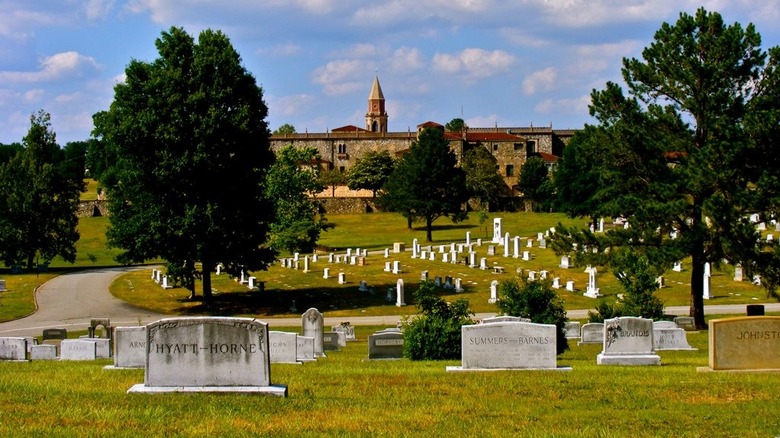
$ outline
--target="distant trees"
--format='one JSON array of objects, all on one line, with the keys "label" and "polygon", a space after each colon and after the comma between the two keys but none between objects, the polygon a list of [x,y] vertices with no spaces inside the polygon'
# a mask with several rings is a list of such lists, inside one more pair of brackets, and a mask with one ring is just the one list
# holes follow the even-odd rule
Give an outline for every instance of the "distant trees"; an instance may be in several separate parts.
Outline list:
[{"label": "distant trees", "polygon": [[173,27],[156,40],[159,58],[151,62],[132,60],[126,68],[126,81],[115,86],[115,96],[109,110],[94,115],[95,135],[105,147],[103,157],[112,161],[110,176],[103,181],[108,190],[110,226],[107,235],[111,245],[124,249],[118,260],[128,263],[159,257],[166,259],[186,285],[193,284],[195,278],[202,278],[204,300],[211,299],[211,273],[220,262],[230,274],[263,269],[274,259],[274,252],[265,245],[275,210],[265,193],[266,173],[275,160],[269,146],[266,104],[253,76],[241,64],[240,57],[223,33],[206,29],[199,34],[197,43],[183,29]]},{"label": "distant trees", "polygon": [[469,149],[465,152],[461,161],[461,167],[465,173],[465,184],[470,196],[479,199],[481,210],[486,212],[490,202],[494,202],[501,196],[506,194],[508,189],[504,180],[496,171],[497,165],[497,160],[485,147],[477,146]]},{"label": "distant trees", "polygon": [[372,151],[368,152],[359,159],[354,164],[347,173],[347,185],[350,190],[354,190],[363,189],[372,191],[372,195],[375,199],[378,190],[382,188],[392,173],[394,168],[394,161],[387,150],[381,151]]},{"label": "distant trees", "polygon": [[554,188],[553,184],[548,174],[548,169],[542,157],[529,157],[521,167],[518,187],[525,197],[530,206],[531,211],[547,210],[548,211],[553,202]]},{"label": "distant trees", "polygon": [[50,115],[42,110],[30,117],[31,126],[23,141],[23,148],[0,166],[0,222],[0,257],[7,265],[22,264],[31,270],[36,262],[47,264],[57,255],[69,262],[74,262],[76,255],[75,244],[79,238],[76,214],[80,193],[83,189],[83,169],[74,175],[73,165],[56,142],[56,134],[51,130]]},{"label": "distant trees", "polygon": [[425,221],[427,241],[432,241],[432,224],[438,217],[449,216],[456,222],[464,214],[462,206],[468,198],[465,182],[465,173],[457,164],[457,160],[441,130],[426,127],[420,134],[417,140],[413,142],[408,153],[403,156],[396,164],[395,169],[385,185],[384,190],[378,199],[379,204],[387,210],[399,212],[409,220],[419,219]]},{"label": "distant trees", "polygon": [[464,120],[461,118],[454,118],[449,122],[445,124],[445,127],[446,131],[451,132],[461,132],[466,125]]},{"label": "distant trees", "polygon": [[289,144],[278,151],[276,161],[270,168],[265,185],[269,199],[274,203],[276,211],[276,221],[271,225],[269,245],[276,250],[285,250],[291,252],[313,252],[321,232],[330,228],[326,220],[318,211],[318,204],[308,196],[313,193],[317,193],[323,190],[323,186],[318,177],[318,167],[319,155],[315,148],[309,147],[298,148]]},{"label": "distant trees", "polygon": [[277,129],[273,131],[272,135],[279,135],[294,134],[296,133],[296,129],[293,125],[285,123],[277,128]]}]

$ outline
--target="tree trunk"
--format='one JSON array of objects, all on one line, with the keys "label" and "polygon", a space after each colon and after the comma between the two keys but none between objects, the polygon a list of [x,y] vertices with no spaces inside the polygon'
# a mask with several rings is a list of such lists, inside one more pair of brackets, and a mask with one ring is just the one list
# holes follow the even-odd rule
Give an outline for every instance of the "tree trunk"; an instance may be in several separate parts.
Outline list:
[{"label": "tree trunk", "polygon": [[426,218],[426,238],[427,242],[432,242],[432,219],[430,218]]},{"label": "tree trunk", "polygon": [[[704,255],[704,244],[700,237],[692,246],[691,277],[691,297],[689,314],[693,319],[697,329],[704,330],[708,328],[705,320],[703,294],[705,256]],[[695,231],[700,224],[698,219],[694,219],[694,223],[691,228]]]},{"label": "tree trunk", "polygon": [[27,269],[30,271],[32,271],[34,267],[33,262],[34,264],[34,254],[30,254],[27,258]]},{"label": "tree trunk", "polygon": [[410,231],[412,228],[412,219],[411,215],[409,216],[407,216],[407,227]]}]

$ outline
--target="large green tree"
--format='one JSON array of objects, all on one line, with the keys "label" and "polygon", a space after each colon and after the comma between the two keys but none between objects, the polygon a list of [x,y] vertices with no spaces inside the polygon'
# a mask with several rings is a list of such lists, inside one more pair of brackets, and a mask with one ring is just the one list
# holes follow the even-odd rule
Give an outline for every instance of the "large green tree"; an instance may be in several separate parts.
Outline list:
[{"label": "large green tree", "polygon": [[347,176],[347,185],[350,190],[364,189],[372,191],[372,195],[375,199],[378,190],[382,188],[392,172],[394,168],[394,161],[387,150],[377,151],[372,150],[363,155],[349,170]]},{"label": "large green tree", "polygon": [[84,187],[82,175],[73,175],[72,167],[56,142],[56,134],[51,130],[50,115],[42,110],[31,116],[31,126],[23,141],[23,148],[5,163],[0,166],[0,250],[0,257],[7,265],[24,264],[31,270],[36,262],[44,264],[49,262],[57,255],[68,261],[73,262],[76,256],[75,244],[79,238],[76,213],[80,194]]},{"label": "large green tree", "polygon": [[546,164],[542,158],[534,156],[528,158],[521,167],[518,183],[518,187],[523,194],[532,211],[536,211],[543,205],[552,203],[553,189]]},{"label": "large green tree", "polygon": [[318,204],[308,196],[321,192],[324,187],[318,176],[318,163],[321,159],[316,149],[312,147],[304,147],[298,148],[289,144],[278,151],[276,161],[269,171],[266,184],[268,196],[275,204],[278,218],[271,227],[270,245],[276,250],[285,250],[291,252],[313,252],[321,232],[330,227],[323,215],[318,213]]},{"label": "large green tree", "polygon": [[397,162],[394,170],[384,187],[384,191],[380,196],[380,204],[389,210],[399,212],[408,218],[419,218],[425,222],[427,241],[432,241],[432,224],[438,217],[449,216],[456,221],[463,217],[463,204],[469,199],[465,184],[465,173],[457,164],[457,160],[441,130],[425,127],[411,146],[409,151]]},{"label": "large green tree", "polygon": [[132,60],[126,69],[126,81],[115,86],[114,100],[109,110],[95,115],[95,134],[109,151],[105,156],[114,159],[112,176],[107,183],[110,212],[109,243],[124,250],[118,260],[129,264],[159,257],[166,259],[175,269],[177,277],[192,280],[201,277],[204,301],[211,298],[211,273],[220,262],[228,273],[265,269],[274,258],[274,252],[265,246],[268,230],[274,219],[274,207],[265,195],[265,174],[275,159],[269,145],[269,131],[266,123],[267,109],[262,92],[255,79],[241,64],[241,59],[226,36],[219,31],[203,30],[196,41],[181,28],[172,28],[155,41],[160,56],[152,62]]},{"label": "large green tree", "polygon": [[691,313],[698,327],[706,327],[703,310],[703,275],[706,262],[718,267],[722,260],[743,264],[759,271],[770,257],[762,258],[755,226],[749,220],[749,215],[758,214],[766,219],[776,212],[779,188],[777,142],[780,137],[780,77],[778,71],[780,49],[761,50],[761,39],[752,24],[744,28],[739,24],[725,25],[720,15],[699,9],[693,17],[683,13],[675,24],[665,24],[656,32],[654,42],[642,52],[642,59],[624,59],[622,70],[629,96],[617,84],[608,83],[606,89],[593,92],[591,112],[598,120],[597,133],[584,142],[580,151],[591,157],[600,155],[586,153],[588,148],[608,148],[589,170],[599,182],[587,202],[594,216],[623,216],[629,220],[630,228],[611,231],[591,244],[588,249],[604,249],[609,246],[627,246],[644,253],[652,263],[669,267],[678,257],[691,256]]}]

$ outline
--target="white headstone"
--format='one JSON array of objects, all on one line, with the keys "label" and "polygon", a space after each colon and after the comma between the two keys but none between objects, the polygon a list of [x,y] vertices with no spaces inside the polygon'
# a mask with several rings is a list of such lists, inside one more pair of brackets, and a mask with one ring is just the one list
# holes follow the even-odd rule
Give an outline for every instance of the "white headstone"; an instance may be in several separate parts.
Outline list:
[{"label": "white headstone", "polygon": [[520,238],[519,236],[515,236],[513,240],[513,257],[515,258],[519,258],[520,254]]},{"label": "white headstone", "polygon": [[580,331],[581,335],[578,345],[587,344],[603,344],[604,334],[604,323],[587,323],[582,326]]},{"label": "white headstone", "polygon": [[400,267],[400,262],[398,261],[393,261],[392,264],[392,273],[394,274],[398,274],[401,272]]},{"label": "white headstone", "polygon": [[114,367],[119,368],[144,368],[146,361],[146,345],[147,335],[145,326],[138,326],[136,327],[115,327],[113,331],[114,355]]},{"label": "white headstone", "polygon": [[23,337],[0,337],[0,360],[5,361],[25,361],[27,353],[27,340]]},{"label": "white headstone", "polygon": [[57,349],[56,345],[41,344],[43,345],[35,345],[31,346],[30,359],[34,361],[37,360],[57,360]]},{"label": "white headstone", "polygon": [[399,278],[397,281],[396,292],[397,290],[396,299],[396,306],[398,307],[405,306],[406,304],[404,300],[404,285],[403,280]]},{"label": "white headstone", "polygon": [[489,369],[556,369],[556,326],[552,324],[539,324],[524,322],[498,322],[487,324],[464,325],[461,327],[462,335],[461,351],[462,355],[462,362],[461,367],[447,367],[447,371]]},{"label": "white headstone", "polygon": [[503,242],[504,242],[504,257],[509,257],[510,255],[510,234],[507,232],[505,235]]},{"label": "white headstone", "polygon": [[268,324],[251,318],[215,317],[180,317],[163,319],[147,325],[147,353],[144,384],[132,387],[128,392],[192,392],[209,391],[260,392],[278,396],[287,396],[286,386],[271,386]]},{"label": "white headstone", "polygon": [[739,282],[743,281],[743,269],[740,265],[736,265],[735,267],[735,271],[734,275],[733,280]]},{"label": "white headstone", "polygon": [[346,284],[346,280],[345,273],[343,272],[339,272],[338,277],[338,284]]},{"label": "white headstone", "polygon": [[501,241],[502,233],[502,223],[501,225],[502,219],[500,218],[494,218],[493,225],[493,235],[492,242],[494,243],[498,243]]},{"label": "white headstone", "polygon": [[565,288],[568,291],[574,292],[575,291],[574,280],[567,280]]},{"label": "white headstone", "polygon": [[324,319],[322,314],[315,308],[309,308],[302,316],[302,336],[314,338],[314,350],[316,356],[324,356],[323,342],[324,326]]},{"label": "white headstone", "polygon": [[94,360],[97,358],[96,353],[96,344],[93,340],[71,339],[64,339],[60,345],[60,360]]},{"label": "white headstone", "polygon": [[530,252],[528,251],[523,251],[522,261],[530,261]]},{"label": "white headstone", "polygon": [[323,269],[323,278],[326,279],[330,278],[329,273],[329,271],[330,269],[326,267],[326,268]]},{"label": "white headstone", "polygon": [[483,257],[484,258],[480,258],[480,263],[479,268],[483,270],[487,270],[487,258]]},{"label": "white headstone", "polygon": [[497,290],[498,282],[497,280],[493,280],[490,284],[490,298],[488,302],[490,303],[494,303],[498,301],[498,295]]},{"label": "white headstone", "polygon": [[654,350],[653,323],[651,319],[632,317],[620,317],[604,320],[604,329],[603,350],[597,357],[597,365],[660,365],[660,358]]},{"label": "white headstone", "polygon": [[314,350],[314,337],[300,336],[296,336],[297,346],[297,360],[301,362],[312,361],[316,361],[316,356]]},{"label": "white headstone", "polygon": [[600,296],[599,289],[597,285],[596,276],[597,271],[595,267],[589,267],[588,271],[589,275],[588,284],[586,291],[583,295],[592,298],[596,298]]},{"label": "white headstone", "polygon": [[559,266],[560,268],[564,269],[568,269],[570,266],[570,261],[569,256],[565,255],[561,257],[561,262]]},{"label": "white headstone", "polygon": [[554,289],[559,289],[561,286],[560,281],[560,277],[554,277],[553,280],[552,286],[550,286]]},{"label": "white headstone", "polygon": [[298,363],[297,342],[298,335],[296,333],[277,331],[269,331],[269,354],[270,362],[275,363]]},{"label": "white headstone", "polygon": [[676,272],[681,272],[682,270],[682,263],[679,261],[674,263],[672,270]]}]

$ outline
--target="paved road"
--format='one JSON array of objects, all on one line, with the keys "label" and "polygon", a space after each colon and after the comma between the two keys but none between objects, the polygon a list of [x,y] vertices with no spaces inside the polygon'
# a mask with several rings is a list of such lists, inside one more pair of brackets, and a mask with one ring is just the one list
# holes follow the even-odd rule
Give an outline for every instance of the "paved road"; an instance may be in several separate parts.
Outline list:
[{"label": "paved road", "polygon": [[36,294],[37,310],[31,315],[21,319],[0,324],[0,336],[40,336],[44,328],[65,328],[69,330],[87,330],[91,318],[110,318],[112,326],[124,325],[129,326],[148,323],[166,316],[165,315],[138,308],[113,297],[109,292],[109,286],[116,277],[131,270],[140,268],[116,268],[73,272],[58,276],[40,286]]},{"label": "paved road", "polygon": [[[82,271],[58,276],[47,282],[39,288],[36,297],[38,308],[36,312],[25,318],[0,324],[0,336],[40,336],[44,328],[65,328],[71,330],[87,330],[91,318],[110,318],[112,326],[131,326],[148,323],[166,317],[166,315],[137,308],[113,297],[109,292],[109,286],[116,277],[130,270],[148,268],[108,268],[98,270]],[[325,326],[332,326],[348,320],[352,325],[379,325],[394,326],[402,317],[395,315],[377,316],[329,317],[325,314]],[[737,305],[705,305],[705,314],[745,314],[745,304]],[[302,320],[298,318],[277,318],[263,319],[273,326],[300,326]],[[666,313],[676,315],[687,315],[689,310],[688,306],[666,307]],[[585,319],[589,310],[570,310],[567,315],[573,319]],[[765,303],[766,312],[780,312],[780,303]],[[495,315],[495,313],[480,313],[475,316],[480,319]]]}]

